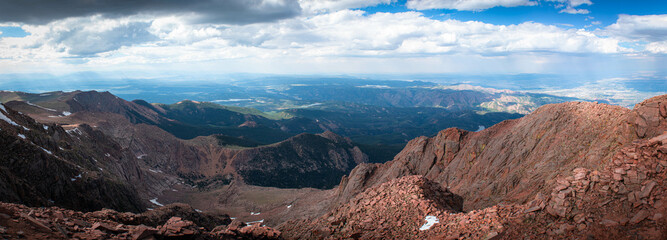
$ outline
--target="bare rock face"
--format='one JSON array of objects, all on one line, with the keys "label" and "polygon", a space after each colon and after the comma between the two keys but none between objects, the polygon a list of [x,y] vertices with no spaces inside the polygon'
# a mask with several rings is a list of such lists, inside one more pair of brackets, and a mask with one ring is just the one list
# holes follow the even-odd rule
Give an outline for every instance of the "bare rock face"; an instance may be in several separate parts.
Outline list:
[{"label": "bare rock face", "polygon": [[638,138],[651,138],[661,134],[663,130],[667,130],[667,101],[665,95],[654,97],[636,105],[635,106],[633,112],[628,116],[627,123],[630,124],[634,129]]},{"label": "bare rock face", "polygon": [[527,116],[520,119],[505,121],[480,132],[469,132],[458,129],[445,129],[432,138],[421,137],[413,140],[392,161],[382,165],[362,165],[352,171],[349,177],[343,179],[338,190],[338,203],[346,201],[364,189],[402,176],[418,174],[443,184],[466,199],[464,209],[478,209],[488,207],[502,201],[521,203],[528,201],[542,187],[554,184],[552,179],[560,173],[568,171],[577,166],[592,167],[601,163],[621,146],[634,140],[633,131],[623,124],[631,110],[620,107],[594,103],[572,102],[544,106]]},{"label": "bare rock face", "polygon": [[[650,99],[633,110],[589,103],[572,103],[549,105],[522,119],[504,122],[479,133],[469,133],[454,129],[445,130],[433,138],[419,138],[414,140],[391,162],[384,164],[363,164],[354,169],[349,177],[344,177],[337,191],[337,200],[329,212],[315,219],[288,222],[278,227],[286,238],[337,239],[344,238],[369,239],[393,236],[403,239],[622,239],[664,239],[667,223],[667,138],[660,108],[667,100],[667,95]],[[449,187],[450,192],[463,194],[463,210],[473,209],[466,212],[458,212],[431,205],[433,199],[448,199],[448,197],[436,197],[407,189],[426,189],[421,181]],[[632,116],[643,116],[647,126],[642,139],[637,133],[637,120]]]},{"label": "bare rock face", "polygon": [[667,230],[664,217],[667,212],[667,199],[665,199],[667,188],[667,154],[657,150],[667,144],[662,138],[667,138],[667,132],[650,139],[637,140],[632,144],[619,150],[612,158],[611,162],[598,170],[576,168],[570,173],[556,179],[557,184],[546,197],[536,198],[527,205],[539,207],[521,216],[519,221],[510,222],[506,228],[505,239],[528,238],[538,238],[546,235],[555,238],[565,238],[580,239],[585,238],[608,239],[626,238],[630,236],[637,239],[663,239]]},{"label": "bare rock face", "polygon": [[0,201],[19,202],[34,206],[49,206],[56,205],[81,210],[95,210],[106,207],[129,211],[139,211],[144,208],[135,189],[130,183],[149,179],[144,177],[132,154],[119,146],[116,142],[88,125],[79,125],[68,130],[56,125],[45,125],[37,123],[33,119],[0,104],[0,113],[4,120],[0,120],[0,181]]}]

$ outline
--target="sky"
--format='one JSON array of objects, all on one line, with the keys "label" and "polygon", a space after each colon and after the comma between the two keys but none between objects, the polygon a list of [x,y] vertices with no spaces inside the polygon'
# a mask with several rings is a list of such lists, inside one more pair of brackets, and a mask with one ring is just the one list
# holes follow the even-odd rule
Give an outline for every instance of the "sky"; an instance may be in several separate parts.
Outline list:
[{"label": "sky", "polygon": [[667,80],[667,0],[401,0],[151,0],[0,0],[0,74],[67,74],[86,71],[120,73],[129,76],[171,74],[273,73],[278,74],[412,74],[421,73],[484,74],[573,74],[598,79],[633,76],[652,76]]}]

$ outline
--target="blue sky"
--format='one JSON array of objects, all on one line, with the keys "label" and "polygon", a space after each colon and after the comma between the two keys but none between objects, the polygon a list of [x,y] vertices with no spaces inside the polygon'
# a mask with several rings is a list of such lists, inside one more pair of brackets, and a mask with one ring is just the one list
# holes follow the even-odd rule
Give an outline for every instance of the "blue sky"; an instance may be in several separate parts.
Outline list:
[{"label": "blue sky", "polygon": [[128,77],[154,75],[254,73],[303,74],[415,74],[419,73],[484,74],[570,74],[595,79],[653,75],[658,78],[664,77],[667,48],[667,5],[666,1],[572,0],[275,0],[251,1],[232,0],[224,1],[207,0],[197,1],[115,0],[85,1],[10,0],[0,3],[0,74],[46,74],[61,75],[84,71],[121,73]]},{"label": "blue sky", "polygon": [[[636,15],[648,15],[663,14],[667,13],[667,2],[659,0],[630,1],[626,0],[607,0],[605,1],[595,1],[590,5],[583,5],[582,9],[588,10],[589,14],[573,14],[559,13],[560,10],[555,8],[560,3],[556,2],[539,2],[534,6],[501,7],[497,7],[476,11],[461,11],[454,9],[432,9],[419,11],[426,15],[436,19],[441,19],[450,18],[465,21],[480,21],[489,23],[506,25],[511,24],[518,24],[528,21],[532,21],[547,24],[567,24],[577,28],[591,27],[592,22],[599,21],[601,25],[609,25],[615,23],[619,14]],[[384,12],[398,12],[411,11],[405,6],[406,0],[392,2],[388,4],[381,4],[369,7],[358,8],[369,13]]]}]

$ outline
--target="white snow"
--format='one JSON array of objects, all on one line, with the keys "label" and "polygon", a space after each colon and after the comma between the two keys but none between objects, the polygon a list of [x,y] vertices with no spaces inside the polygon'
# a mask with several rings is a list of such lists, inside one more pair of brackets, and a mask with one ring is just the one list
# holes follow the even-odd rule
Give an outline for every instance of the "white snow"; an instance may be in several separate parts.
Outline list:
[{"label": "white snow", "polygon": [[26,103],[29,105],[40,108],[46,110],[56,112],[57,110],[52,109],[40,106],[32,103],[28,101]]},{"label": "white snow", "polygon": [[147,210],[151,211],[152,210],[154,209],[152,208],[147,208]]},{"label": "white snow", "polygon": [[75,133],[79,135],[83,135],[83,133],[77,128],[73,128],[75,129],[66,130],[67,133],[71,135],[73,134],[71,133]]},{"label": "white snow", "polygon": [[76,181],[76,180],[81,178],[83,176],[80,174],[78,175],[73,178],[71,178],[71,181]]},{"label": "white snow", "polygon": [[288,205],[287,207],[288,209],[292,207],[292,205]]},{"label": "white snow", "polygon": [[142,159],[146,156],[148,155],[146,154],[141,154],[135,157],[139,158],[137,159]]},{"label": "white snow", "polygon": [[430,229],[435,223],[439,223],[439,222],[438,218],[434,216],[429,215],[425,217],[425,219],[426,223],[422,226],[421,226],[419,230],[422,231]]},{"label": "white snow", "polygon": [[252,212],[249,214],[254,215],[259,215],[262,213],[260,212]]},{"label": "white snow", "polygon": [[26,136],[22,134],[18,134],[18,138],[19,137],[23,139],[26,139]]},{"label": "white snow", "polygon": [[246,225],[251,225],[255,223],[263,223],[264,221],[264,219],[261,219],[263,220],[248,222],[246,222]]},{"label": "white snow", "polygon": [[44,130],[48,130],[50,128],[48,126],[44,125],[43,126]]},{"label": "white snow", "polygon": [[151,199],[150,202],[158,206],[164,206],[164,205],[158,202],[157,199],[159,198],[153,198],[155,199]]},{"label": "white snow", "polygon": [[24,130],[29,131],[30,129],[24,126],[22,126]]},{"label": "white snow", "polygon": [[156,173],[162,173],[162,171],[158,169],[156,170],[148,168],[150,169],[147,169],[151,172]]},{"label": "white snow", "polygon": [[230,217],[231,220],[235,220],[237,218],[233,217]]},{"label": "white snow", "polygon": [[112,156],[108,153],[105,153],[106,158],[107,157],[111,157]]},{"label": "white snow", "polygon": [[43,151],[51,155],[53,155],[52,152],[42,147],[40,147]]},{"label": "white snow", "polygon": [[[20,125],[16,123],[1,112],[0,113],[0,120],[3,120],[7,122],[12,125],[16,126],[20,126]],[[1,103],[0,106],[3,106]],[[2,109],[4,110],[4,106]]]},{"label": "white snow", "polygon": [[65,111],[61,113],[65,116],[67,116],[71,115],[71,112]]},{"label": "white snow", "polygon": [[195,209],[196,212],[200,212],[200,213],[204,211],[197,209]]},{"label": "white snow", "polygon": [[101,171],[103,171],[103,168],[99,167],[97,168]]}]

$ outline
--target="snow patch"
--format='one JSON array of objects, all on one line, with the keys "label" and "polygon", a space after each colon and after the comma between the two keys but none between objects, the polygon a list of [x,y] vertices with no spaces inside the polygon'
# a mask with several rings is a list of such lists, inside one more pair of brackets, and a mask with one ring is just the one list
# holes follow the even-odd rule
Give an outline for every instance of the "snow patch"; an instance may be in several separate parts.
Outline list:
[{"label": "snow patch", "polygon": [[75,129],[66,130],[67,133],[71,135],[73,135],[73,133],[75,133],[79,135],[83,135],[83,133],[77,128],[73,128]]},{"label": "snow patch", "polygon": [[155,199],[152,199],[149,201],[155,205],[160,206],[165,206],[157,201],[158,198],[153,198]]},{"label": "snow patch", "polygon": [[83,176],[80,174],[78,175],[73,178],[71,178],[71,181],[76,181],[76,180],[81,178]]},{"label": "snow patch", "polygon": [[287,207],[288,209],[292,207],[292,205],[288,205]]},{"label": "snow patch", "polygon": [[156,170],[148,168],[150,169],[147,169],[151,172],[156,173],[162,173],[162,171],[158,169]]},{"label": "snow patch", "polygon": [[434,224],[439,223],[439,222],[438,218],[434,216],[429,215],[425,217],[425,219],[426,223],[422,226],[421,226],[419,230],[422,231],[430,229]]},{"label": "snow patch", "polygon": [[146,154],[141,154],[135,157],[139,158],[137,159],[142,159],[148,155]]},{"label": "snow patch", "polygon": [[261,219],[263,220],[248,222],[246,222],[246,225],[251,225],[257,223],[263,223],[264,221],[264,219]]},{"label": "snow patch", "polygon": [[194,210],[197,212],[202,213],[204,211],[197,209]]},{"label": "snow patch", "polygon": [[107,157],[111,157],[112,156],[108,153],[105,153],[106,158]]},{"label": "snow patch", "polygon": [[65,111],[61,113],[65,116],[67,116],[71,115],[71,112]]},{"label": "snow patch", "polygon": [[19,137],[23,139],[26,139],[26,136],[22,134],[18,134],[18,138]]},{"label": "snow patch", "polygon": [[49,128],[49,126],[43,125],[44,130],[48,130]]},{"label": "snow patch", "polygon": [[97,168],[101,171],[103,171],[103,168],[99,167]]},{"label": "snow patch", "polygon": [[52,155],[54,154],[50,151],[42,147],[40,147],[43,151],[51,155]]},{"label": "snow patch", "polygon": [[[9,118],[1,112],[0,113],[0,120],[3,120],[7,122],[12,125],[17,126],[21,126]],[[0,109],[2,109],[5,113],[6,111],[6,110],[2,104],[0,104]]]},{"label": "snow patch", "polygon": [[259,215],[262,213],[260,212],[252,212],[249,214],[254,215]]},{"label": "snow patch", "polygon": [[43,109],[49,111],[51,111],[56,112],[57,110],[52,109],[40,106],[32,103],[28,101],[25,103],[28,104],[28,105]]}]

